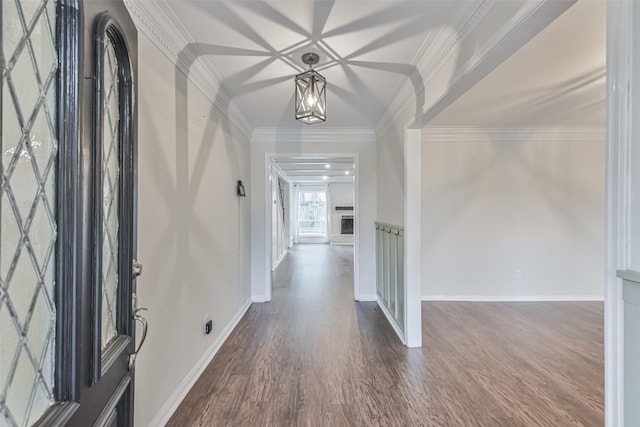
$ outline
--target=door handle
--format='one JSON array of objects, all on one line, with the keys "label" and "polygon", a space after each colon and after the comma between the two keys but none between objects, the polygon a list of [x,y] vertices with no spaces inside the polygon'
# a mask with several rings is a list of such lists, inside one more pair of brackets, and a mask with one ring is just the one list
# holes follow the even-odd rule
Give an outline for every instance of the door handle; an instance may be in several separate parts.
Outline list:
[{"label": "door handle", "polygon": [[142,274],[142,269],[143,267],[141,263],[134,259],[132,263],[132,274],[134,279],[138,277]]},{"label": "door handle", "polygon": [[145,308],[135,308],[133,319],[136,321],[141,323],[143,327],[141,340],[137,347],[133,353],[129,355],[128,363],[128,367],[130,371],[134,369],[137,356],[145,342],[147,336],[148,328],[148,323],[146,319],[139,312],[148,310]]}]

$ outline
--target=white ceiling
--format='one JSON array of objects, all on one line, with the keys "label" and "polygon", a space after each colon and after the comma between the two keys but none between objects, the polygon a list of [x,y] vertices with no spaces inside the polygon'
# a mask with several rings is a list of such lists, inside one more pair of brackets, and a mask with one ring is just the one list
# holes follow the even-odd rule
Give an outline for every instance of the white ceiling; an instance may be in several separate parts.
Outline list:
[{"label": "white ceiling", "polygon": [[274,158],[274,161],[288,179],[296,183],[300,183],[347,182],[354,182],[355,166],[353,157],[304,156],[284,156]]},{"label": "white ceiling", "polygon": [[332,0],[210,1],[182,0],[167,2],[170,13],[194,42],[188,48],[193,50],[192,54],[215,70],[227,95],[244,114],[253,127],[277,127],[296,128],[306,126],[293,120],[293,77],[304,69],[300,56],[307,51],[320,54],[320,63],[315,68],[328,79],[327,122],[313,128],[375,128],[403,81],[416,71],[416,64],[430,46],[436,34],[452,34],[445,30],[460,27],[479,5],[481,1],[421,0]]},{"label": "white ceiling", "polygon": [[[415,79],[422,80],[430,62],[436,64],[457,36],[488,9],[497,11],[485,30],[498,29],[502,4],[484,0],[225,0],[157,0],[142,9],[146,14],[167,23],[157,31],[182,44],[162,44],[177,55],[184,72],[192,72],[216,94],[216,104],[238,120],[239,126],[250,131],[260,128],[298,129],[307,127],[293,119],[293,77],[305,69],[300,58],[305,51],[318,53],[321,61],[315,68],[328,79],[327,123],[314,125],[313,130],[355,128],[375,129],[400,107]],[[566,12],[431,121],[428,126],[604,125],[605,20],[606,4],[601,0],[580,0]],[[525,1],[513,2],[515,11]]]},{"label": "white ceiling", "polygon": [[524,46],[430,122],[428,126],[491,126],[583,125],[605,126],[606,15],[606,2],[599,0],[580,0]]},{"label": "white ceiling", "polygon": [[[430,122],[428,126],[487,126],[583,125],[605,126],[606,1],[580,0],[562,15]],[[351,157],[306,156],[302,157],[279,157],[274,160],[288,178],[297,183],[352,182],[355,166]],[[349,124],[351,119],[349,109],[355,105],[343,105],[344,111],[341,123]],[[288,95],[292,80],[288,77],[283,88],[273,89],[274,96],[283,91]],[[343,78],[352,72],[359,72],[358,67],[350,66],[351,70],[339,66],[336,70],[342,73]],[[369,106],[368,114],[379,114],[384,103]],[[397,82],[398,77],[387,73],[383,76],[371,76]],[[369,39],[374,39],[377,30],[373,27],[367,30]],[[357,92],[357,85],[346,84],[343,89]],[[288,105],[284,115],[290,120],[292,106]],[[396,52],[398,61],[402,61],[402,53]],[[369,81],[365,75],[361,84],[366,85]],[[402,48],[415,49],[410,43]],[[376,65],[382,67],[379,56]],[[242,85],[238,85],[232,92],[240,89]],[[366,103],[374,103],[373,97]],[[309,19],[314,15],[308,11]],[[370,60],[376,61],[375,54]],[[381,97],[390,95],[371,95]]]}]

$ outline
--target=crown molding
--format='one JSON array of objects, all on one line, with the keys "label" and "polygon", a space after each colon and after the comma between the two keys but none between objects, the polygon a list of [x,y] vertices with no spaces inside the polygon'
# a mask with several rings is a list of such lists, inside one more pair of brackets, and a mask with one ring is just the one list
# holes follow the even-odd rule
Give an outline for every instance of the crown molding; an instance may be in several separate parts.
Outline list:
[{"label": "crown molding", "polygon": [[[446,61],[456,51],[455,47],[467,40],[477,26],[487,15],[495,4],[497,0],[484,0],[479,3],[469,2],[450,2],[457,7],[448,9],[444,14],[444,22],[452,22],[454,31],[448,38],[443,34],[447,26],[442,26],[439,31],[429,35],[412,61],[416,68],[413,74],[402,79],[387,102],[388,107],[375,128],[376,133],[379,137],[384,134],[394,121],[398,120],[404,111],[417,96],[424,91],[426,85],[441,68]],[[459,8],[460,4],[474,6],[474,9]],[[423,82],[421,86],[415,87],[413,81],[417,80]]]},{"label": "crown molding", "polygon": [[173,13],[165,0],[145,1],[123,0],[137,27],[187,78],[229,121],[249,139],[250,139],[253,126],[243,113],[233,102],[221,85],[222,78],[206,57],[202,57],[197,54],[197,48],[189,48],[195,46],[195,41]]},{"label": "crown molding", "polygon": [[431,119],[503,62],[543,30],[552,22],[569,8],[576,0],[561,1],[549,0],[527,1],[500,27],[492,34],[490,38],[477,49],[471,57],[453,71],[448,86],[439,88],[438,93],[428,105],[424,105],[421,112],[416,112],[421,116],[412,126],[423,127]]},{"label": "crown molding", "polygon": [[298,128],[300,129],[280,128],[268,128],[264,127],[254,129],[251,138],[252,143],[298,142],[313,143],[376,143],[376,135],[373,129],[365,128],[344,128],[322,129]]},{"label": "crown molding", "polygon": [[428,127],[422,129],[422,143],[443,142],[480,142],[484,141],[497,142],[512,142],[525,140],[539,142],[565,142],[569,143],[606,142],[606,126],[537,126],[535,127]]},{"label": "crown molding", "polygon": [[291,180],[282,169],[278,163],[277,162],[276,163],[274,158],[272,158],[270,164],[273,170],[278,176],[280,178],[287,182],[288,184],[292,184]]},{"label": "crown molding", "polygon": [[[124,0],[137,26],[152,42],[225,117],[249,139],[257,141],[267,137],[266,128],[255,129],[245,115],[233,102],[222,86],[222,79],[207,57],[199,56],[194,40],[172,11],[166,0],[144,1]],[[417,97],[421,95],[462,43],[470,37],[478,26],[491,12],[498,0],[482,0],[478,2],[455,2],[443,12],[443,22],[451,23],[432,32],[424,41],[412,62],[415,66],[414,74],[403,78],[397,85],[387,103],[388,107],[373,131],[367,130],[381,137],[394,122],[398,121]],[[539,0],[525,3],[471,58],[458,66],[447,86],[442,88],[441,95],[428,105],[419,106],[415,114],[423,114],[444,97],[449,89],[480,64],[521,25],[546,3],[554,0]],[[279,136],[300,141],[301,136],[307,141],[327,141],[347,137],[366,141],[370,136],[355,136],[363,130],[342,129],[307,132],[294,129],[286,132],[278,131]],[[409,126],[410,122],[401,126]]]},{"label": "crown molding", "polygon": [[[415,112],[416,118],[418,115],[425,116],[435,106],[447,97],[449,90],[457,85],[473,72],[482,67],[486,68],[492,60],[498,66],[505,58],[500,57],[500,49],[504,50],[504,46],[516,46],[519,42],[523,44],[536,34],[535,28],[537,23],[548,23],[549,18],[554,19],[570,6],[571,2],[556,2],[552,0],[538,0],[526,2],[500,26],[488,40],[467,60],[457,66],[450,77],[446,86],[436,88],[438,93],[429,104],[419,106],[420,110]],[[422,93],[438,76],[442,67],[458,49],[461,44],[470,37],[481,22],[489,16],[497,0],[485,0],[478,5],[469,18],[454,35],[444,48],[440,48],[436,56],[431,56],[427,53],[418,63],[417,70],[420,74],[418,77],[423,84],[415,89],[410,80],[406,78],[402,89],[392,101],[386,115],[381,119],[376,127],[376,135],[382,135],[387,131],[391,124],[400,119],[401,115],[410,106],[410,102]],[[402,123],[403,126],[414,127],[422,127],[424,122],[416,123]]]}]

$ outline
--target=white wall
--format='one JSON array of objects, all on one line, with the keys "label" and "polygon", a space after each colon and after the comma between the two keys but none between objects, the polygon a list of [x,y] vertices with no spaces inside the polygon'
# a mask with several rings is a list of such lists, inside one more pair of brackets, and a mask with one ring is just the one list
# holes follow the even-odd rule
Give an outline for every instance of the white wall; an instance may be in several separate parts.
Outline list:
[{"label": "white wall", "polygon": [[640,309],[638,276],[640,271],[640,263],[637,258],[640,252],[640,201],[637,196],[640,191],[640,129],[637,125],[640,115],[640,86],[638,79],[640,71],[640,52],[637,48],[637,41],[640,36],[640,9],[637,2],[607,2],[607,123],[612,125],[607,126],[607,194],[608,198],[607,221],[607,277],[605,311],[605,403],[606,426],[640,425],[640,408],[637,404],[640,393],[640,344],[637,338],[640,333]]},{"label": "white wall", "polygon": [[605,186],[605,141],[603,129],[573,128],[507,129],[466,129],[424,130],[422,152],[422,200],[423,296],[430,298],[464,298],[468,297],[517,299],[602,297],[604,276]]},{"label": "white wall", "polygon": [[336,211],[336,206],[349,206],[353,207],[355,200],[355,189],[353,183],[332,183],[328,185],[329,205],[330,234],[335,235],[339,235],[341,232],[341,217],[344,215],[354,215],[354,210],[344,210]]},{"label": "white wall", "polygon": [[400,226],[404,226],[404,143],[405,129],[413,117],[416,107],[407,107],[391,124],[388,128],[382,131],[377,140],[378,184],[378,191],[377,220],[386,223]]},{"label": "white wall", "polygon": [[377,167],[375,137],[369,132],[364,132],[361,138],[358,132],[353,133],[346,131],[342,135],[338,130],[325,133],[312,130],[309,134],[302,131],[277,131],[267,130],[263,132],[254,132],[251,145],[251,274],[252,298],[256,301],[269,300],[268,285],[268,271],[265,267],[266,253],[265,239],[268,233],[265,203],[267,153],[277,153],[281,155],[324,154],[355,154],[358,178],[356,193],[360,208],[356,226],[361,245],[355,247],[355,279],[359,294],[355,298],[373,300],[375,296],[375,242],[374,225],[376,213],[377,183],[376,171]]},{"label": "white wall", "polygon": [[[223,332],[242,311],[250,298],[248,261],[250,241],[249,222],[250,198],[237,198],[235,181],[249,182],[249,141],[212,104],[181,72],[177,72],[174,64],[141,32],[139,38],[139,207],[138,258],[144,265],[144,271],[138,282],[139,305],[150,310],[145,313],[150,325],[148,338],[140,354],[136,368],[135,421],[136,426],[160,425],[176,401],[223,336]],[[205,315],[211,315],[214,327],[213,333],[205,336],[203,332]],[[249,194],[253,188],[246,186]]]}]

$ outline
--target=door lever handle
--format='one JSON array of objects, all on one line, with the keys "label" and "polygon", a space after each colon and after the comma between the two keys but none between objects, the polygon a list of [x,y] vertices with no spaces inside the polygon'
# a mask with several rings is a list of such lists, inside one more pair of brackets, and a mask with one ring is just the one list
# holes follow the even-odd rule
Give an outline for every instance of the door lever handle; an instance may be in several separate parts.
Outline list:
[{"label": "door lever handle", "polygon": [[148,323],[146,319],[139,313],[143,311],[147,311],[147,308],[135,308],[133,319],[136,321],[141,323],[143,328],[142,332],[142,336],[140,341],[137,347],[133,353],[129,355],[128,363],[128,367],[130,371],[134,369],[137,356],[145,342],[147,336],[148,328]]}]

